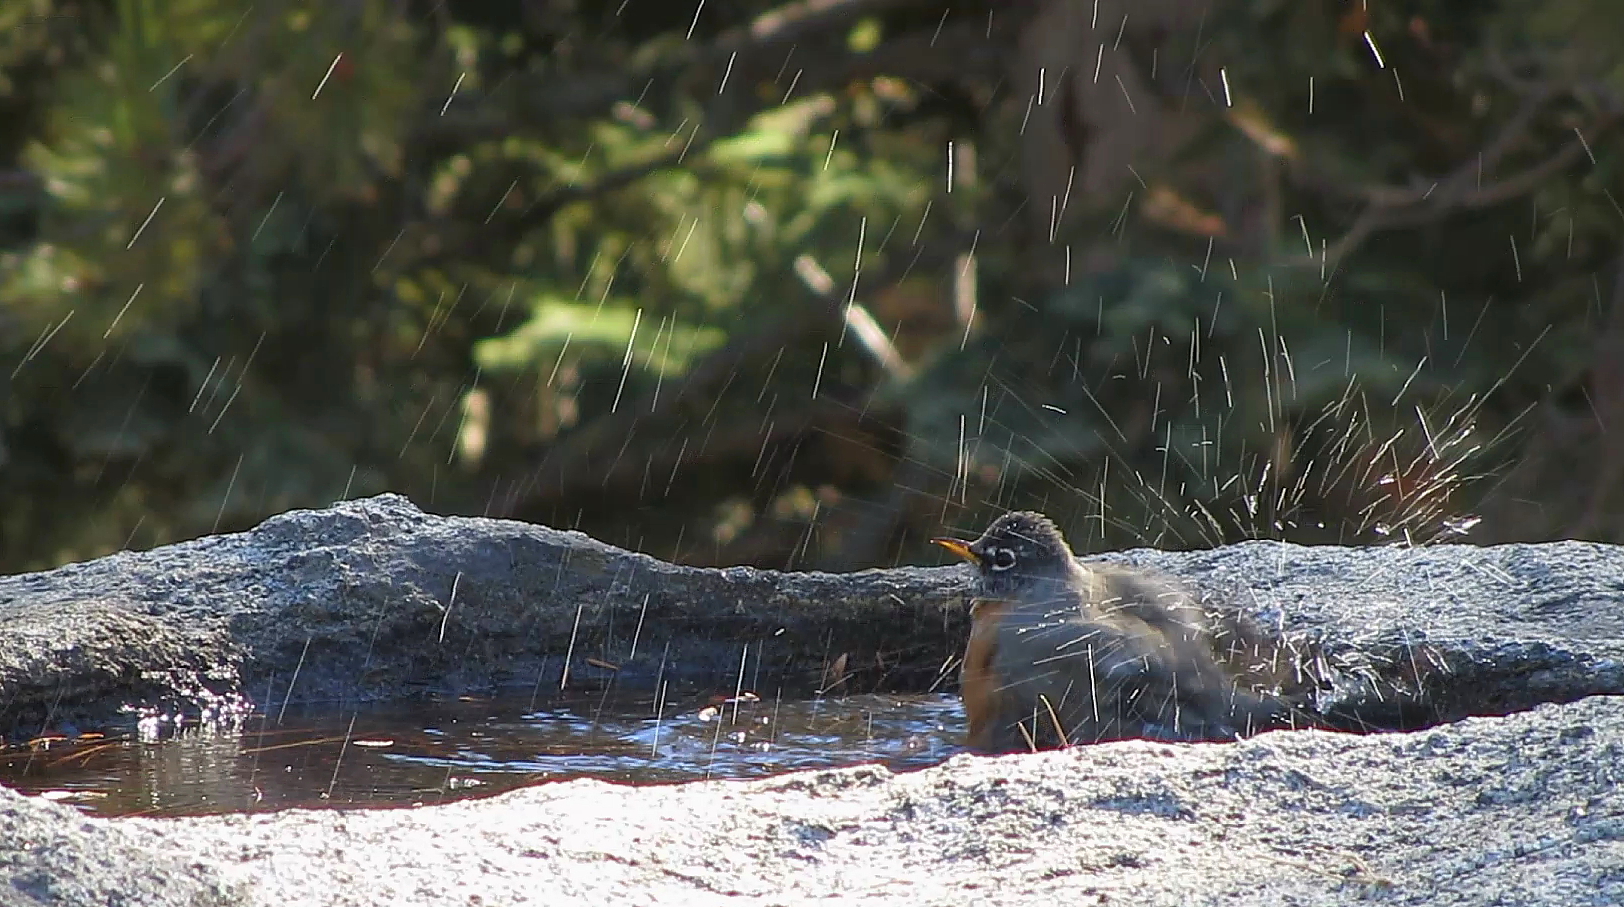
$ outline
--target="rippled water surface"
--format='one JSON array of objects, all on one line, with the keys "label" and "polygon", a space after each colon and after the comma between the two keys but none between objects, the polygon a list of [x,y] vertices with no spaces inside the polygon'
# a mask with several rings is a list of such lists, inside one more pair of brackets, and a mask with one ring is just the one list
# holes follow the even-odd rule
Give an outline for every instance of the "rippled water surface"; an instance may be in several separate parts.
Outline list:
[{"label": "rippled water surface", "polygon": [[59,739],[0,749],[0,784],[72,804],[98,815],[189,815],[291,808],[408,805],[490,794],[537,782],[586,777],[639,783],[764,776],[800,769],[880,763],[898,770],[932,765],[959,751],[963,720],[957,696],[861,696],[783,702],[746,696],[724,702],[665,703],[584,696],[536,704],[528,697],[416,701],[348,710],[255,714],[233,726],[194,728],[139,738]]}]

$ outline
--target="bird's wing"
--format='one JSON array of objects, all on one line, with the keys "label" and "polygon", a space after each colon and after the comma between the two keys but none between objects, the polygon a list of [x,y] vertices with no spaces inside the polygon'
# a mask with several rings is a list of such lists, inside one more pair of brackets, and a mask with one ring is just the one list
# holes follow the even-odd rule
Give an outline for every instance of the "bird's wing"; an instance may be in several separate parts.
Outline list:
[{"label": "bird's wing", "polygon": [[1083,743],[1134,737],[1175,740],[1227,739],[1273,724],[1271,705],[1238,685],[1214,660],[1203,635],[1152,625],[1125,609],[1101,613],[1085,592],[1061,593],[1041,605],[1010,610],[1001,623],[995,665],[1014,719],[1033,722],[1028,732],[1054,738],[1063,730],[1066,743]]}]

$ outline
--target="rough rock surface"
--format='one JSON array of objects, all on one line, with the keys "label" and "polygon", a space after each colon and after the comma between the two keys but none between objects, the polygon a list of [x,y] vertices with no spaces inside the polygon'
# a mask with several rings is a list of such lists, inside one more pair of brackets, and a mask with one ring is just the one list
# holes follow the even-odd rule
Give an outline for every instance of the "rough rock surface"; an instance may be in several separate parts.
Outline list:
[{"label": "rough rock surface", "polygon": [[0,786],[0,903],[8,907],[87,907],[92,904],[113,907],[234,907],[248,902],[247,889],[226,881],[217,869],[162,850],[148,830],[132,825],[85,818],[70,808],[19,795]]},{"label": "rough rock surface", "polygon": [[[427,515],[400,496],[385,496],[274,517],[252,531],[108,557],[43,573],[0,578],[0,734],[27,733],[46,725],[105,722],[123,706],[202,707],[243,695],[269,702],[395,696],[426,689],[455,690],[544,683],[568,682],[651,686],[657,677],[730,687],[742,660],[772,688],[811,690],[839,663],[846,689],[923,689],[933,681],[965,639],[965,568],[955,566],[825,574],[679,567],[568,532],[509,521]],[[1298,644],[1318,709],[1350,725],[1420,727],[1473,714],[1494,714],[1624,689],[1624,549],[1585,543],[1528,546],[1350,549],[1255,542],[1204,552],[1133,551],[1110,557],[1160,567],[1184,578],[1216,606],[1244,609]]]},{"label": "rough rock surface", "polygon": [[[789,775],[770,780],[637,788],[575,781],[437,807],[158,820],[98,820],[0,789],[0,905],[88,905],[561,903],[788,903],[861,897],[875,904],[1212,903],[1344,904],[1360,898],[1415,904],[1582,905],[1624,903],[1624,608],[1624,549],[1589,544],[1348,550],[1254,543],[1200,553],[1128,552],[1111,557],[1180,574],[1216,607],[1238,607],[1274,627],[1295,647],[1322,712],[1385,727],[1437,727],[1390,735],[1277,732],[1235,744],[1173,745],[1132,742],[997,759],[966,757],[901,777],[871,768]],[[964,638],[963,569],[952,567],[826,575],[681,568],[542,526],[426,515],[396,496],[272,518],[256,530],[0,580],[0,727],[105,719],[122,704],[202,705],[261,689],[278,700],[385,695],[562,677],[567,659],[572,684],[608,676],[585,659],[618,664],[617,682],[648,682],[660,657],[695,684],[735,673],[743,652],[780,679],[814,685],[838,659],[856,686],[924,686]]]},{"label": "rough rock surface", "polygon": [[[331,907],[467,904],[789,904],[857,901],[878,905],[1229,904],[1343,905],[1364,900],[1390,904],[1584,907],[1624,903],[1624,698],[1598,698],[1405,734],[1361,736],[1312,731],[1270,733],[1235,744],[1173,745],[1130,742],[1000,758],[960,756],[941,766],[899,776],[877,768],[801,773],[762,781],[635,787],[580,780],[449,805],[361,812],[303,811],[176,820],[90,820],[0,791],[0,854],[13,854],[17,835],[34,831],[58,842],[0,867],[0,903],[32,878],[44,894],[22,904],[215,904],[225,888],[238,885],[245,905]],[[151,877],[178,863],[195,865],[156,888]]]},{"label": "rough rock surface", "polygon": [[269,519],[252,531],[111,556],[42,573],[0,578],[0,734],[50,721],[96,722],[126,704],[196,708],[251,691],[258,699],[386,698],[426,689],[457,690],[560,680],[566,656],[575,685],[604,681],[607,671],[586,659],[618,665],[617,683],[652,686],[657,676],[706,684],[736,673],[746,645],[753,671],[789,689],[809,689],[820,680],[830,652],[863,651],[868,660],[851,668],[900,688],[926,685],[964,631],[962,601],[964,576],[951,568],[909,568],[841,575],[679,567],[577,534],[513,521],[429,516],[400,496],[385,495],[316,511],[295,511]]}]

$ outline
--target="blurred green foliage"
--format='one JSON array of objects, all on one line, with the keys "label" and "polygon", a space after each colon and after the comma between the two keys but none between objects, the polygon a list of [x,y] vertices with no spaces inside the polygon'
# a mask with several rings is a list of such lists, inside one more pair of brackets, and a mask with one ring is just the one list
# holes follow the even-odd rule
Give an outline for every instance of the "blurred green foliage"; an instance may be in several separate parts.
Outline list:
[{"label": "blurred green foliage", "polygon": [[[945,525],[970,532],[1002,507],[1040,506],[1068,525],[1079,547],[1212,544],[1252,536],[1355,542],[1447,538],[1482,514],[1473,540],[1582,536],[1621,541],[1618,355],[1624,355],[1619,121],[1623,43],[1612,4],[1227,0],[1202,19],[1126,18],[1119,28],[1131,117],[1181,118],[1181,144],[1137,161],[1118,189],[1082,189],[1105,128],[1045,165],[1028,122],[1067,104],[1107,45],[1078,44],[1076,64],[1039,76],[1022,48],[1068,3],[778,2],[516,4],[179,0],[13,0],[0,11],[0,298],[0,569],[17,570],[251,525],[270,513],[390,489],[430,509],[534,518],[684,561],[849,568],[927,557],[921,541]],[[1066,187],[1066,208],[1034,191],[1046,168]]]}]

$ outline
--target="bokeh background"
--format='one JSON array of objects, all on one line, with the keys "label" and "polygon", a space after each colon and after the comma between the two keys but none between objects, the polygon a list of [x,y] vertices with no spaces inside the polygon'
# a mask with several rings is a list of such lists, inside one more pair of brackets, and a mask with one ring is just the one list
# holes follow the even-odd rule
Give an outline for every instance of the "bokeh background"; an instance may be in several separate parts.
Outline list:
[{"label": "bokeh background", "polygon": [[544,521],[684,563],[834,569],[942,560],[923,540],[942,530],[972,532],[1005,507],[1046,509],[1084,551],[1145,544],[1193,548],[1253,537],[1364,544],[1624,538],[1624,144],[1624,7],[1609,0],[773,0],[439,0],[2,0],[0,21],[0,570],[16,571],[253,525],[269,514],[392,489],[430,510]]}]

